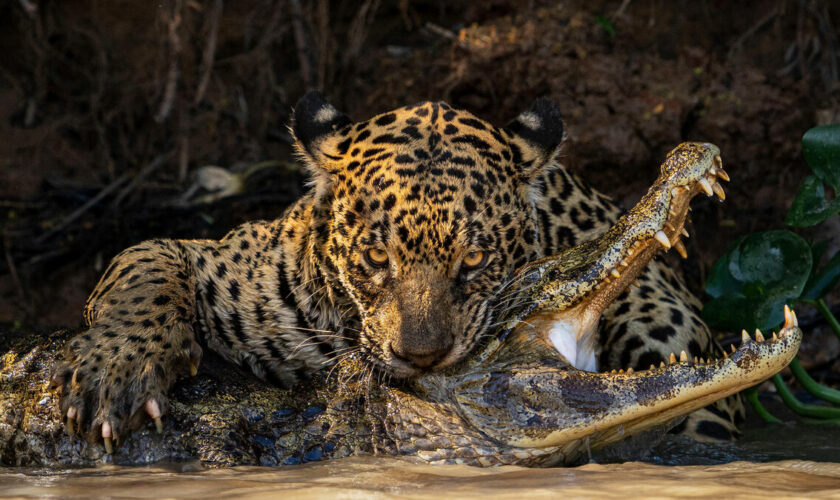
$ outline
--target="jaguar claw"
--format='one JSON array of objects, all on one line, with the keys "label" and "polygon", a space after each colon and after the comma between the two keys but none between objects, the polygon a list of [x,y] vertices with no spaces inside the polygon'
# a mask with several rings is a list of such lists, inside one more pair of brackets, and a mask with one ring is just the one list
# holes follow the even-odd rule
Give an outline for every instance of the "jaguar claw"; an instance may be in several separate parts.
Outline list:
[{"label": "jaguar claw", "polygon": [[113,454],[114,448],[113,449],[112,429],[110,423],[106,421],[102,425],[101,432],[103,439],[105,450],[107,454]]},{"label": "jaguar claw", "polygon": [[161,413],[159,405],[156,400],[150,398],[145,404],[145,409],[147,413],[154,421],[157,433],[159,434],[163,432],[163,426],[161,418]]},{"label": "jaguar claw", "polygon": [[76,408],[72,406],[68,408],[66,416],[66,422],[65,426],[69,435],[72,437],[75,435],[75,421],[77,414]]}]

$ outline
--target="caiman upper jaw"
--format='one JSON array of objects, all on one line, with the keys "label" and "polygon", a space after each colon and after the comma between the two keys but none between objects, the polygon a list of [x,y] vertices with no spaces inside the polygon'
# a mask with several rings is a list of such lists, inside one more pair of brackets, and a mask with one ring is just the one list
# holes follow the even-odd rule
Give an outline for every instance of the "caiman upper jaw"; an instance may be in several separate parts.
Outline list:
[{"label": "caiman upper jaw", "polygon": [[620,218],[618,222],[601,236],[553,256],[530,263],[516,272],[520,282],[531,281],[525,288],[532,287],[540,292],[528,298],[533,306],[517,318],[519,322],[517,328],[532,328],[541,334],[572,366],[592,371],[597,369],[594,353],[594,333],[602,313],[642,272],[659,251],[674,248],[681,256],[686,257],[686,249],[680,239],[688,234],[684,227],[691,198],[700,193],[726,198],[719,181],[730,179],[723,169],[718,147],[707,143],[683,143],[669,153],[662,165],[659,177],[640,202]]}]

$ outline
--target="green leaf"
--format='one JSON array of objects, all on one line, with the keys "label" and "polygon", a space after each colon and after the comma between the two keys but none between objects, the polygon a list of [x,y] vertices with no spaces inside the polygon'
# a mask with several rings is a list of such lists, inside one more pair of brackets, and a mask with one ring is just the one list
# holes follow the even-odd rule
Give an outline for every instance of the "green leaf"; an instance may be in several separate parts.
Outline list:
[{"label": "green leaf", "polygon": [[812,128],[803,135],[802,142],[803,154],[807,162],[816,175],[823,181],[831,186],[836,192],[840,186],[840,124],[832,124]]},{"label": "green leaf", "polygon": [[812,256],[810,247],[802,238],[788,230],[777,230],[754,234],[741,238],[715,264],[706,286],[706,291],[714,298],[705,305],[702,316],[711,327],[731,330],[760,328],[765,330],[783,320],[783,306],[786,302],[799,297],[811,273]]},{"label": "green leaf", "polygon": [[806,227],[816,225],[840,211],[840,197],[830,201],[826,199],[823,181],[814,176],[808,176],[803,181],[786,217],[786,224],[796,227]]},{"label": "green leaf", "polygon": [[823,240],[811,244],[812,261],[814,265],[812,269],[812,278],[817,272],[817,265],[822,261],[822,257],[828,247],[828,240]]},{"label": "green leaf", "polygon": [[826,265],[812,276],[807,283],[801,298],[813,300],[819,299],[831,291],[837,284],[840,279],[840,252],[837,252],[826,264]]},{"label": "green leaf", "polygon": [[733,278],[729,270],[730,262],[730,257],[733,253],[737,253],[737,250],[746,237],[746,235],[738,239],[728,248],[727,253],[715,262],[706,283],[706,293],[715,299],[728,293],[735,293],[739,294],[743,286],[743,283]]},{"label": "green leaf", "polygon": [[599,15],[595,17],[596,22],[604,29],[611,38],[615,37],[616,32],[613,25],[610,20],[603,16]]}]

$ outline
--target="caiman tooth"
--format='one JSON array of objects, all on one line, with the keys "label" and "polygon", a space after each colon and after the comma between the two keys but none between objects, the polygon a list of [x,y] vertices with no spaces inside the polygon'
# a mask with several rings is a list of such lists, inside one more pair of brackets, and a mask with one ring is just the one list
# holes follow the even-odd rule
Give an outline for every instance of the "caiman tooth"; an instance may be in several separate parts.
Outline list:
[{"label": "caiman tooth", "polygon": [[[706,360],[702,357],[700,357],[700,364],[704,365],[706,364]],[[711,362],[711,359],[710,360]]]},{"label": "caiman tooth", "polygon": [[674,243],[673,247],[682,258],[685,259],[687,258],[687,252],[686,248],[682,242],[678,240]]},{"label": "caiman tooth", "polygon": [[627,371],[626,369],[626,373],[627,375],[631,375],[635,372],[634,371],[632,367],[628,367]]},{"label": "caiman tooth", "polygon": [[775,331],[773,332],[772,333],[772,340],[774,341],[778,340],[778,337]]},{"label": "caiman tooth", "polygon": [[621,277],[621,275],[619,271],[616,269],[614,268],[610,270],[610,274],[616,279]]},{"label": "caiman tooth", "polygon": [[635,279],[632,283],[632,285],[638,288],[642,287],[641,286],[640,283],[638,279]]},{"label": "caiman tooth", "polygon": [[742,345],[747,342],[751,340],[751,339],[747,331],[746,330],[742,330]]},{"label": "caiman tooth", "polygon": [[629,265],[629,264],[625,259],[621,259],[620,264],[623,267],[628,267]]},{"label": "caiman tooth", "polygon": [[697,356],[694,356],[693,361],[695,365],[698,364],[699,364],[699,360]]},{"label": "caiman tooth", "polygon": [[733,345],[735,344],[730,344],[732,354],[734,354],[736,351],[737,350],[735,346]]},{"label": "caiman tooth", "polygon": [[677,360],[675,354],[672,352],[669,357],[669,364],[673,364],[676,363]]},{"label": "caiman tooth", "polygon": [[755,333],[755,337],[756,341],[761,342],[763,342],[765,339],[763,335],[759,329],[756,329]]},{"label": "caiman tooth", "polygon": [[666,234],[661,230],[656,232],[654,237],[666,250],[671,248],[671,244]]},{"label": "caiman tooth", "polygon": [[707,196],[712,196],[714,193],[713,189],[710,182],[704,177],[698,181],[698,182],[703,190]]},{"label": "caiman tooth", "polygon": [[723,353],[724,358],[728,358],[729,357],[729,353],[724,350]]},{"label": "caiman tooth", "polygon": [[664,368],[666,366],[663,360],[661,363],[660,361],[660,365],[659,368]]},{"label": "caiman tooth", "polygon": [[783,328],[789,328],[793,326],[798,326],[798,322],[794,311],[790,309],[786,304],[784,310],[785,323]]},{"label": "caiman tooth", "polygon": [[713,191],[720,201],[724,201],[726,197],[725,193],[722,187],[719,183],[715,182],[714,182],[712,186]]},{"label": "caiman tooth", "polygon": [[689,238],[689,233],[684,226],[682,229],[681,227],[681,233],[684,237]]},{"label": "caiman tooth", "polygon": [[623,374],[625,373],[624,370],[625,369],[619,369],[618,372],[618,374]]},{"label": "caiman tooth", "polygon": [[665,222],[664,227],[670,232],[675,232],[675,227],[669,222]]},{"label": "caiman tooth", "polygon": [[651,364],[649,368],[649,370],[654,370],[656,368],[654,364]]},{"label": "caiman tooth", "polygon": [[722,180],[727,182],[731,180],[729,176],[724,170],[719,168],[716,172],[716,176]]},{"label": "caiman tooth", "polygon": [[681,351],[679,360],[682,363],[688,362],[688,357],[685,351],[683,351],[685,350]]}]

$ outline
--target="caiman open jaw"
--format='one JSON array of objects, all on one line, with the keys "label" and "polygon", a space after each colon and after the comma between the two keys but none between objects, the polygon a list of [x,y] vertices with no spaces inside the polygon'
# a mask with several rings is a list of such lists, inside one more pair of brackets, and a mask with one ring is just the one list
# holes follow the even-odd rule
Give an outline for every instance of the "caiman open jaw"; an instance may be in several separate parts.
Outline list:
[{"label": "caiman open jaw", "polygon": [[691,198],[700,192],[725,198],[717,179],[727,180],[716,145],[701,143],[683,143],[668,154],[657,180],[641,201],[602,236],[520,268],[513,280],[507,300],[511,305],[503,331],[459,371],[422,378],[417,383],[438,401],[456,402],[458,415],[505,448],[513,463],[528,465],[576,462],[587,449],[594,450],[634,434],[667,423],[772,376],[786,366],[797,353],[802,337],[794,312],[785,307],[785,328],[767,339],[758,331],[754,340],[744,333],[742,346],[718,360],[689,359],[685,352],[670,355],[669,363],[636,372],[631,369],[597,374],[593,334],[603,310],[634,280],[659,250],[673,248],[685,253],[680,241]]},{"label": "caiman open jaw", "polygon": [[730,179],[722,167],[719,148],[710,143],[682,143],[670,152],[661,166],[660,175],[641,201],[623,216],[603,236],[566,250],[557,255],[535,261],[518,270],[513,282],[520,284],[515,293],[523,293],[531,306],[516,316],[517,328],[532,328],[549,343],[574,367],[590,371],[598,371],[595,355],[594,334],[603,310],[634,281],[659,251],[674,248],[684,259],[687,251],[679,238],[688,234],[684,227],[691,199],[701,192],[722,200],[726,197],[718,180]]},{"label": "caiman open jaw", "polygon": [[[744,332],[742,346],[718,360],[699,360],[695,363],[683,356],[678,360],[672,357],[670,364],[642,371],[619,373],[595,373],[549,365],[539,360],[513,367],[508,362],[489,372],[486,365],[449,381],[449,397],[458,402],[458,412],[472,425],[508,448],[502,452],[522,459],[516,463],[523,465],[571,464],[583,457],[588,449],[595,451],[607,445],[656,426],[662,425],[722,398],[756,384],[783,369],[797,353],[802,337],[795,314],[785,307],[786,322],[782,330],[765,338],[758,330],[754,339]],[[527,350],[527,339],[507,339]],[[500,390],[504,390],[504,397],[499,397]],[[499,357],[509,359],[509,353]]]}]

